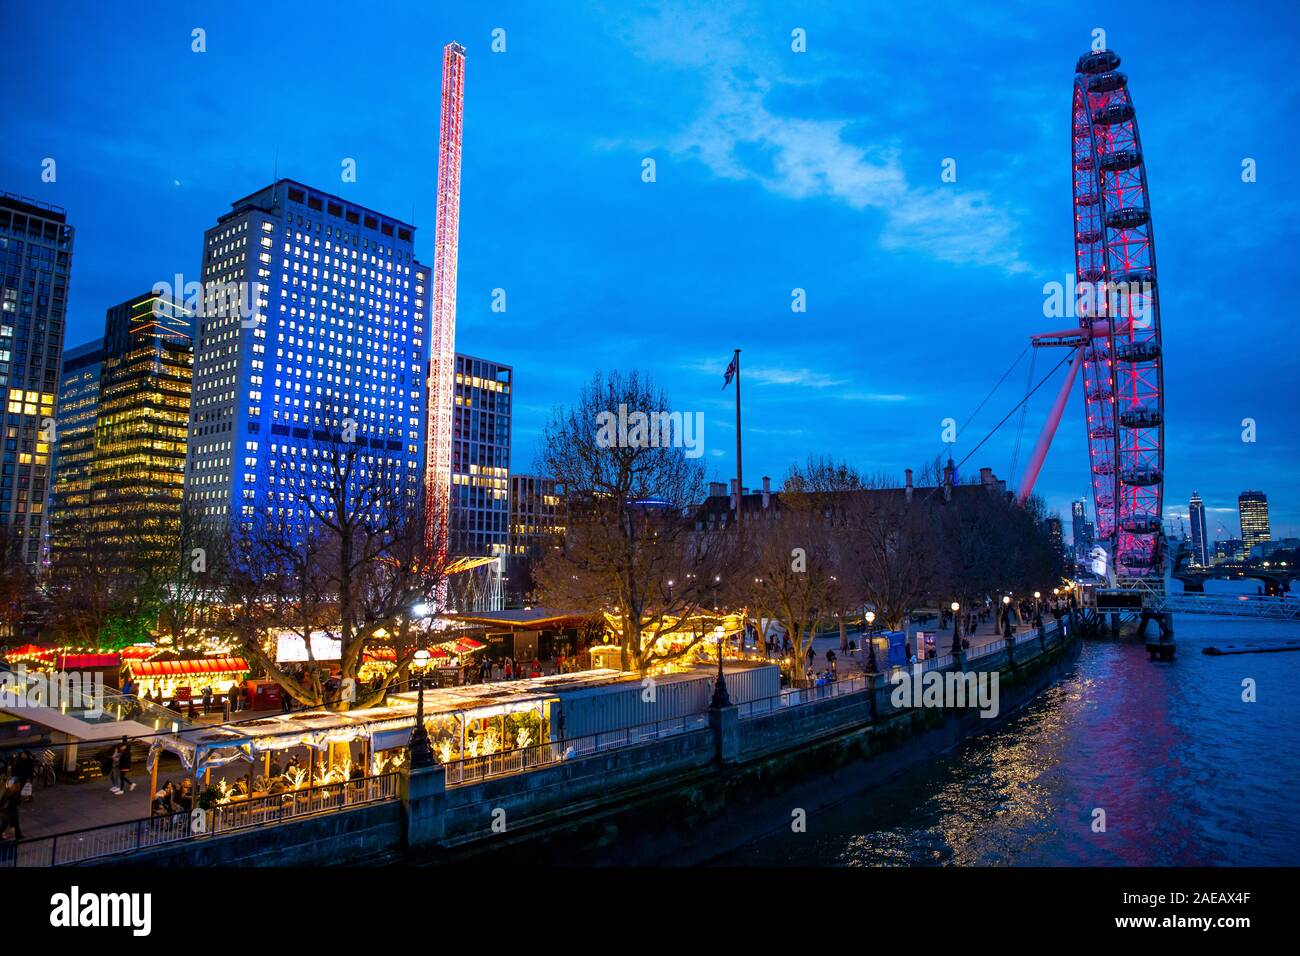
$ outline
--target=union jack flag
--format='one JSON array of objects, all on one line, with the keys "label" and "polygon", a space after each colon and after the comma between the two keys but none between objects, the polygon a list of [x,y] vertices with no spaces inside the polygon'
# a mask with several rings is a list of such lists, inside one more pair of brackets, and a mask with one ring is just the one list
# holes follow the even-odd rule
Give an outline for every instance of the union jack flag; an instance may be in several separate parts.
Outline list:
[{"label": "union jack flag", "polygon": [[738,370],[738,357],[733,355],[732,359],[724,373],[724,390],[728,386]]}]

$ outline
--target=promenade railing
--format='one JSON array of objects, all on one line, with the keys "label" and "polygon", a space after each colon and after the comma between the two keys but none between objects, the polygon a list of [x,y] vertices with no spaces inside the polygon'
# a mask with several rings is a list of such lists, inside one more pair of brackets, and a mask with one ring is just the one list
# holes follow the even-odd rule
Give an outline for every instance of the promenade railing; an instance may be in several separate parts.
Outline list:
[{"label": "promenade railing", "polygon": [[204,829],[194,827],[189,813],[168,814],[0,844],[0,866],[53,866],[82,863],[105,857],[131,853],[150,848],[224,834],[259,826],[271,826],[312,815],[339,811],[397,799],[399,773],[391,773],[326,784],[222,804],[210,809]]},{"label": "promenade railing", "polygon": [[601,752],[649,742],[709,727],[706,712],[618,729],[543,743],[492,754],[455,760],[443,764],[447,787],[468,785],[492,778],[533,770]]}]

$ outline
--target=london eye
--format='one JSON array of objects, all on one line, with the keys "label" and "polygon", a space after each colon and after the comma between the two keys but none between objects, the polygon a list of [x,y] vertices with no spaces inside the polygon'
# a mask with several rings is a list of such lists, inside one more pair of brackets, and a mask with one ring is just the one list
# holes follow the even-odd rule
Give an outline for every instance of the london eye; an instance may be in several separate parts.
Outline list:
[{"label": "london eye", "polygon": [[1121,587],[1152,587],[1162,578],[1161,547],[1164,468],[1164,421],[1161,337],[1156,259],[1146,172],[1134,105],[1125,73],[1119,72],[1120,57],[1107,49],[1080,56],[1076,66],[1072,116],[1072,164],[1077,312],[1083,336],[1084,401],[1092,487],[1099,539],[1111,543],[1117,582]]}]

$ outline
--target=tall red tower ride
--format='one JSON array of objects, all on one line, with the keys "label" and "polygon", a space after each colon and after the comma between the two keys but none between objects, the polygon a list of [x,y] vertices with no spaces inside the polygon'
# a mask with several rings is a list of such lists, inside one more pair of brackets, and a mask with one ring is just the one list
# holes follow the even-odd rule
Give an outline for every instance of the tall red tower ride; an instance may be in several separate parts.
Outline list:
[{"label": "tall red tower ride", "polygon": [[[431,357],[427,392],[428,406],[425,480],[426,496],[425,523],[425,545],[433,551],[440,567],[447,563],[449,527],[448,515],[451,489],[457,261],[465,50],[456,42],[445,45],[443,58],[441,115],[431,321]],[[439,605],[445,602],[445,583],[439,587]]]}]

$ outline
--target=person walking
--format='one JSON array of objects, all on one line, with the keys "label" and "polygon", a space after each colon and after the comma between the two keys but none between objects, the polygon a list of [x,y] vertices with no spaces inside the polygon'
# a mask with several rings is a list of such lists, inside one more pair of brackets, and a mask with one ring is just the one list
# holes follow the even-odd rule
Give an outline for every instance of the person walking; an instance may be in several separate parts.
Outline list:
[{"label": "person walking", "polygon": [[120,747],[121,753],[118,764],[120,785],[124,790],[135,790],[136,784],[129,779],[131,767],[131,758],[130,747],[127,736],[123,736]]},{"label": "person walking", "polygon": [[31,797],[32,782],[35,774],[36,761],[28,749],[23,749],[13,761],[12,773],[18,784],[20,795],[27,794],[26,799],[30,801]]},{"label": "person walking", "polygon": [[121,784],[120,762],[121,756],[121,748],[119,744],[114,744],[110,753],[110,784],[109,792],[115,795],[121,795],[123,791]]}]

